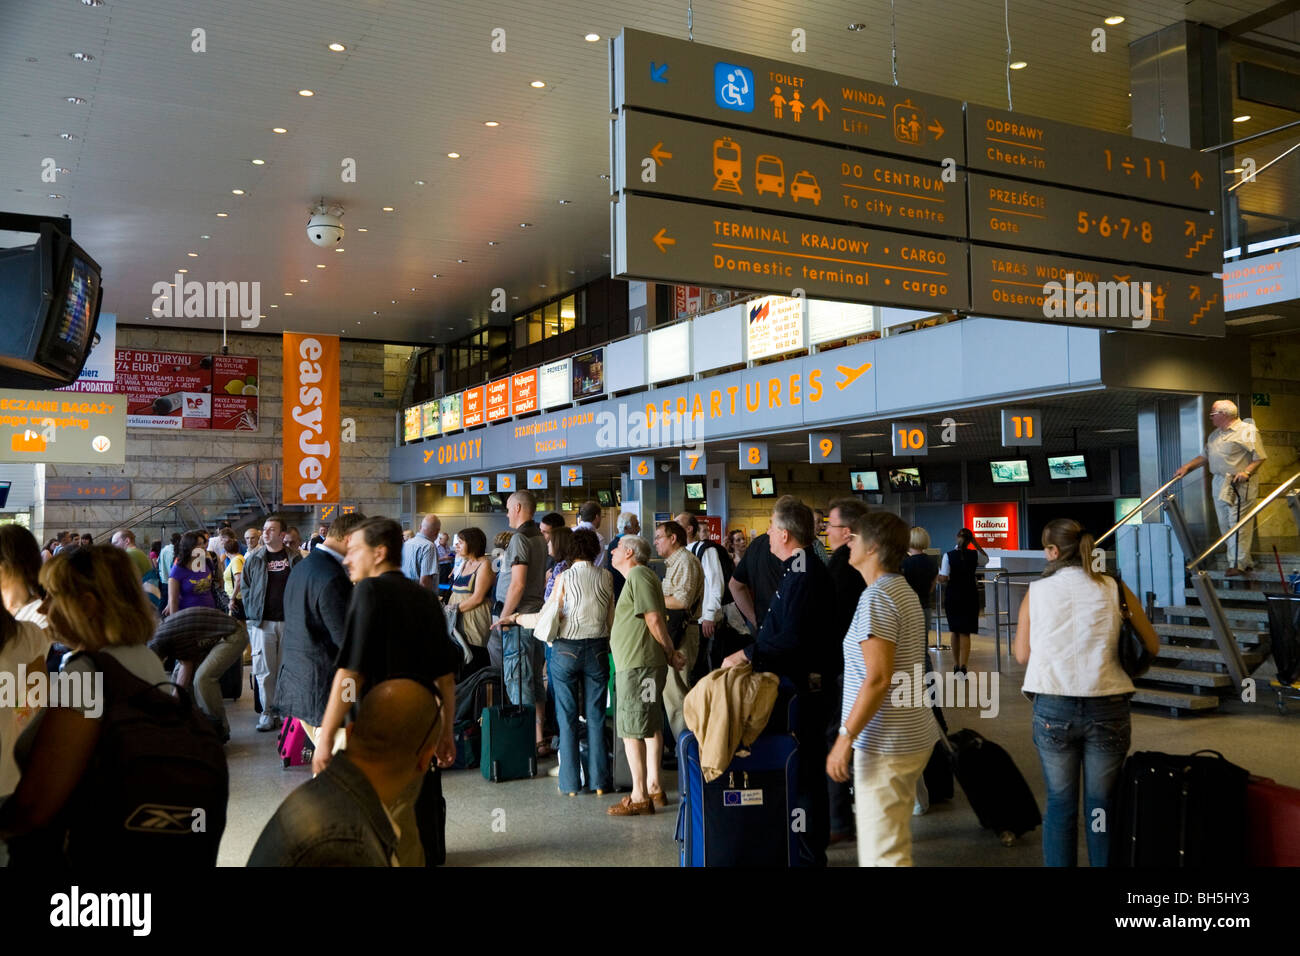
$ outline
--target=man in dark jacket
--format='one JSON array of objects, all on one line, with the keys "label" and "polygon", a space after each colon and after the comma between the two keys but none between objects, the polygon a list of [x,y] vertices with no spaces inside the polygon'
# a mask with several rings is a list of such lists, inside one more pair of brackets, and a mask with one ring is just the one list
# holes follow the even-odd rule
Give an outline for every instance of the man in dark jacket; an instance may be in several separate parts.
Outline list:
[{"label": "man in dark jacket", "polygon": [[286,522],[275,514],[264,519],[262,543],[247,555],[241,577],[240,586],[252,654],[253,674],[264,710],[256,726],[257,731],[268,732],[277,729],[280,721],[271,715],[276,699],[276,684],[280,668],[280,646],[284,630],[284,592],[292,567],[303,559],[298,551],[286,545]]},{"label": "man in dark jacket", "polygon": [[284,600],[285,623],[280,652],[281,662],[273,711],[281,717],[296,717],[315,745],[317,729],[323,720],[339,648],[342,644],[347,610],[353,587],[343,562],[350,533],[366,519],[364,515],[354,513],[341,516],[328,526],[323,542],[292,570],[285,587]]},{"label": "man in dark jacket", "polygon": [[[724,668],[749,660],[755,672],[773,672],[793,683],[797,697],[795,734],[799,748],[797,805],[806,811],[805,843],[811,864],[825,865],[829,834],[829,805],[825,771],[827,710],[832,706],[830,688],[822,688],[823,675],[834,666],[835,644],[843,639],[827,628],[827,610],[834,605],[834,589],[826,565],[810,550],[814,524],[811,509],[789,494],[777,500],[767,536],[772,555],[781,562],[785,572],[767,610],[755,642],[724,659]],[[785,718],[778,710],[789,706],[783,694],[773,711],[773,721]]]},{"label": "man in dark jacket", "polygon": [[394,679],[378,684],[361,701],[356,722],[349,728],[348,749],[337,754],[320,774],[291,793],[263,829],[247,862],[250,867],[396,866],[398,839],[393,827],[393,808],[413,783],[423,779],[441,735],[442,703],[435,691],[412,679]]}]

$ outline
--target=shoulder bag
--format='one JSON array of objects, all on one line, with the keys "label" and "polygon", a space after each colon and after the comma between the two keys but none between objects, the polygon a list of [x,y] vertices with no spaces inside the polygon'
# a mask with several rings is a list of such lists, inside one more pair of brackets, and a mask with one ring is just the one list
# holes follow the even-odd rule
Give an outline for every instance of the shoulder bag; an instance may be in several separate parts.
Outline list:
[{"label": "shoulder bag", "polygon": [[1152,665],[1154,658],[1132,622],[1122,582],[1116,579],[1121,623],[1118,644],[1118,654],[1121,667],[1130,678],[1138,678],[1147,672]]},{"label": "shoulder bag", "polygon": [[534,637],[549,644],[553,643],[559,636],[563,623],[564,576],[563,572],[552,593],[551,598],[547,601],[538,615],[537,620],[533,628]]}]

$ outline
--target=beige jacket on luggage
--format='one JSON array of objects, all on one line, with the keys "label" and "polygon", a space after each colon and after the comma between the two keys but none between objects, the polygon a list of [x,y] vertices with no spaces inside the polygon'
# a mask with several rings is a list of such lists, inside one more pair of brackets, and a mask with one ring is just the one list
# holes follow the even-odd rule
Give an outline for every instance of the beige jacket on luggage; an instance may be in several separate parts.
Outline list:
[{"label": "beige jacket on luggage", "polygon": [[686,725],[698,739],[703,778],[708,783],[719,777],[739,751],[747,749],[767,725],[778,691],[779,677],[771,672],[755,673],[748,662],[733,667],[715,670],[700,680],[684,699],[683,713]]}]

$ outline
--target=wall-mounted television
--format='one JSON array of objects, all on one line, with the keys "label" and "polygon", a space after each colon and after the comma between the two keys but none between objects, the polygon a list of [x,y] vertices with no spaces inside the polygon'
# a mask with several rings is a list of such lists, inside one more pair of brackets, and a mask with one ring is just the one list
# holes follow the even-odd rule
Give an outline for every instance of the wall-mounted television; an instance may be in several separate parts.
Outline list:
[{"label": "wall-mounted television", "polygon": [[890,490],[896,493],[904,493],[919,492],[924,490],[924,477],[919,467],[910,466],[889,469],[887,476]]},{"label": "wall-mounted television", "polygon": [[750,476],[751,498],[772,498],[777,496],[773,474],[768,473]]},{"label": "wall-mounted television", "polygon": [[880,492],[879,472],[873,469],[869,470],[850,471],[850,486],[852,491],[859,492]]},{"label": "wall-mounted television", "polygon": [[1086,459],[1083,453],[1075,453],[1073,454],[1047,457],[1048,470],[1050,479],[1056,481],[1080,481],[1089,479]]},{"label": "wall-mounted television", "polygon": [[1031,484],[1028,459],[990,460],[990,470],[992,482],[999,485],[1018,484]]},{"label": "wall-mounted television", "polygon": [[596,492],[596,501],[603,507],[609,507],[613,506],[613,495],[611,491],[607,489],[598,489]]},{"label": "wall-mounted television", "polygon": [[691,500],[700,500],[705,498],[704,482],[685,482],[686,499]]}]

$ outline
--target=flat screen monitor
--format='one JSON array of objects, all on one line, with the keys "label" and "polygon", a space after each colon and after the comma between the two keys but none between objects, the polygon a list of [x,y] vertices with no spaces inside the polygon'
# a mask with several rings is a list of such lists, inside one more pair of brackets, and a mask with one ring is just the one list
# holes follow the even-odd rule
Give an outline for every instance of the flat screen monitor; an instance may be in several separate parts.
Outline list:
[{"label": "flat screen monitor", "polygon": [[596,494],[597,502],[603,507],[611,507],[613,504],[613,495],[611,491],[606,489],[597,489]]},{"label": "flat screen monitor", "polygon": [[690,500],[699,500],[705,498],[704,482],[686,482],[686,498]]},{"label": "flat screen monitor", "polygon": [[857,492],[880,492],[879,472],[874,470],[852,471],[850,477],[851,490]]},{"label": "flat screen monitor", "polygon": [[897,493],[919,492],[924,489],[924,480],[920,468],[914,467],[891,468],[888,473],[888,482],[891,491]]},{"label": "flat screen monitor", "polygon": [[622,497],[621,490],[616,489],[613,491],[614,497],[614,502],[616,506],[621,506],[623,501]]},{"label": "flat screen monitor", "polygon": [[1029,484],[1031,480],[1029,472],[1028,459],[1011,459],[1009,460],[995,460],[990,462],[992,482],[999,485],[1018,484]]},{"label": "flat screen monitor", "polygon": [[1048,456],[1047,461],[1050,479],[1056,481],[1087,480],[1089,476],[1085,456],[1080,453],[1057,456]]},{"label": "flat screen monitor", "polygon": [[0,481],[0,508],[5,507],[11,488],[11,481]]},{"label": "flat screen monitor", "polygon": [[75,243],[70,243],[61,285],[57,288],[46,329],[36,356],[38,362],[74,375],[79,371],[88,354],[99,313],[100,299],[100,273],[98,268]]},{"label": "flat screen monitor", "polygon": [[773,476],[769,474],[751,476],[751,496],[754,498],[769,498],[776,497],[776,493]]},{"label": "flat screen monitor", "polygon": [[504,507],[504,502],[500,495],[496,493],[489,493],[488,498],[492,506],[497,508]]}]

